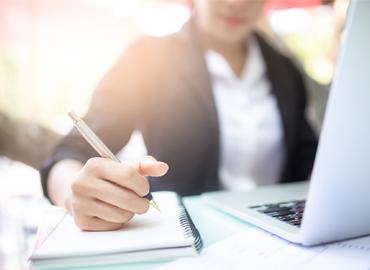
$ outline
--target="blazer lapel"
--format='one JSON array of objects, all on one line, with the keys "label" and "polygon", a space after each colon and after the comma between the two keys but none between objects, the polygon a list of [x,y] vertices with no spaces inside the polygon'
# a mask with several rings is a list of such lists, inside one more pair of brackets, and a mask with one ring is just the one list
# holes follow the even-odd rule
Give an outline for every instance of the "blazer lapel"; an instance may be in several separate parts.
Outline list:
[{"label": "blazer lapel", "polygon": [[266,64],[267,76],[271,83],[272,87],[272,91],[277,99],[279,109],[282,119],[285,137],[285,140],[287,152],[287,158],[289,158],[289,154],[292,146],[295,126],[294,125],[294,121],[297,110],[295,95],[296,95],[295,86],[294,87],[291,77],[293,76],[287,70],[283,69],[281,63],[287,61],[279,54],[270,47],[263,38],[256,34],[257,39],[263,56]]},{"label": "blazer lapel", "polygon": [[194,21],[191,19],[178,34],[182,44],[182,49],[180,50],[179,57],[183,58],[179,60],[177,64],[186,65],[186,67],[181,66],[183,80],[187,85],[187,90],[195,97],[194,101],[198,103],[200,108],[204,111],[207,118],[212,125],[218,128],[218,122],[217,111],[214,99],[210,77],[206,64],[202,47],[196,30],[194,25]]}]

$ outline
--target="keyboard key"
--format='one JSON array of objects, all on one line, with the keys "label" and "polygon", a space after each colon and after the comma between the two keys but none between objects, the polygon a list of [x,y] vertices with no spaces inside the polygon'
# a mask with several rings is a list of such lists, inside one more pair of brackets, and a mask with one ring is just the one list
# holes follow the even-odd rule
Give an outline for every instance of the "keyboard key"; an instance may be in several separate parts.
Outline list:
[{"label": "keyboard key", "polygon": [[273,204],[258,205],[249,207],[249,208],[254,209],[259,212],[265,214],[269,215],[271,217],[276,218],[281,221],[286,222],[294,226],[300,226],[303,216],[305,205],[305,200],[295,200],[293,201],[289,201],[281,202]]},{"label": "keyboard key", "polygon": [[289,215],[293,214],[295,213],[289,210],[285,211],[277,212],[272,212],[268,213],[269,216],[276,217],[288,216]]},{"label": "keyboard key", "polygon": [[286,211],[291,209],[292,208],[284,207],[272,207],[265,209],[259,211],[267,214],[269,213],[276,212],[281,212]]}]

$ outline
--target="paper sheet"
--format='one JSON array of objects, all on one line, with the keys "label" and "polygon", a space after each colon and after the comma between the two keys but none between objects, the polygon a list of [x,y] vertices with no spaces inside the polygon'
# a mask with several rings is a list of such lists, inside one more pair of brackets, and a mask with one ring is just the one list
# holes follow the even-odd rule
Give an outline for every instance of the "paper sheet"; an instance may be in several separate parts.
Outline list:
[{"label": "paper sheet", "polygon": [[124,226],[121,230],[100,232],[89,232],[81,231],[75,224],[72,216],[67,215],[36,252],[32,256],[33,259],[75,256],[80,256],[96,254],[109,254],[118,252],[135,251],[145,249],[150,249],[191,245],[193,240],[185,237],[184,231],[179,222],[178,201],[177,195],[172,192],[157,192],[155,197],[158,204],[161,208],[162,212],[151,209],[144,215],[136,215],[133,220]]},{"label": "paper sheet", "polygon": [[184,270],[190,269],[195,270],[201,269],[204,270],[210,269],[214,270],[223,269],[237,270],[254,269],[293,270],[297,269],[310,270],[324,269],[347,270],[370,270],[370,236],[358,239],[310,248],[292,244],[275,236],[256,228],[251,228],[241,233],[224,240],[205,249],[199,257],[180,259],[158,268],[158,270],[167,270],[171,269]]}]

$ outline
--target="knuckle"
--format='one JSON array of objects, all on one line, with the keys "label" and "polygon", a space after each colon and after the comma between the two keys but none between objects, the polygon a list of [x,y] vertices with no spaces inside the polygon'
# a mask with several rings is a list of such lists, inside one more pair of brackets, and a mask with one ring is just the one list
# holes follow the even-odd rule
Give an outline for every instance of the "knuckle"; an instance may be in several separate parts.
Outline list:
[{"label": "knuckle", "polygon": [[84,186],[83,181],[79,180],[76,180],[72,182],[71,187],[72,193],[75,195],[83,194],[84,192],[85,187]]},{"label": "knuckle", "polygon": [[92,173],[96,173],[100,171],[100,165],[101,163],[100,158],[94,157],[95,158],[90,158],[86,163],[84,167],[85,167],[86,171]]}]

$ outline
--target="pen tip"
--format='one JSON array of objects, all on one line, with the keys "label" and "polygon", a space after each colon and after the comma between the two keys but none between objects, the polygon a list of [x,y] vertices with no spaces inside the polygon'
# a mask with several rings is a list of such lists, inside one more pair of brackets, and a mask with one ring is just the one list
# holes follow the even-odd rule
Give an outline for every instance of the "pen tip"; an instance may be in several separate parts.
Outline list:
[{"label": "pen tip", "polygon": [[154,199],[150,201],[150,205],[158,211],[161,212],[160,208],[158,206],[154,200]]}]

